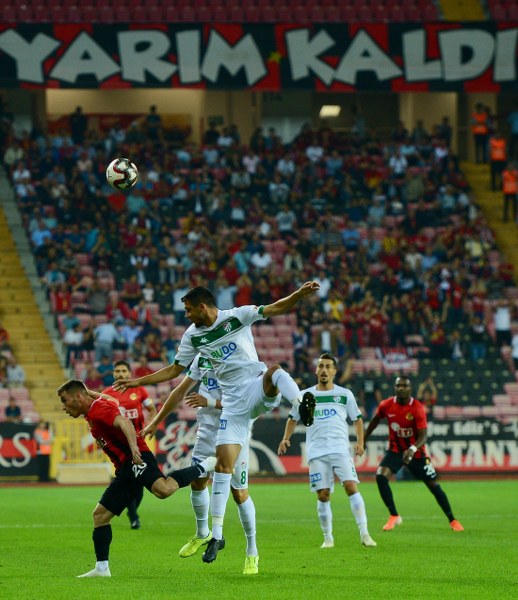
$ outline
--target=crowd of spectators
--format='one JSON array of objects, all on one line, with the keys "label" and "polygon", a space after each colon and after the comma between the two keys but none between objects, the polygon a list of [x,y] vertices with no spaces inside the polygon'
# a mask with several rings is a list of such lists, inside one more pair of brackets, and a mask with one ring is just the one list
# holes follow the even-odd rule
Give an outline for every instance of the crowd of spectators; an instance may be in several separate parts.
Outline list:
[{"label": "crowd of spectators", "polygon": [[[112,374],[98,368],[113,358],[113,350],[124,350],[134,361],[172,361],[178,344],[176,326],[186,325],[181,298],[192,285],[204,285],[214,290],[220,308],[249,303],[264,304],[290,292],[307,279],[318,279],[321,291],[298,309],[293,341],[295,373],[309,368],[312,349],[334,352],[343,362],[366,347],[405,349],[410,346],[433,357],[481,359],[488,343],[509,344],[515,308],[513,302],[499,301],[514,286],[512,266],[502,261],[490,229],[471,198],[469,186],[450,147],[451,131],[447,117],[429,133],[419,121],[411,132],[398,122],[388,139],[380,139],[375,130],[364,126],[343,134],[323,124],[317,131],[307,124],[289,144],[272,129],[257,128],[249,140],[242,140],[237,127],[208,128],[201,145],[167,135],[154,108],[144,120],[105,132],[91,130],[81,118],[81,132],[64,129],[50,133],[36,124],[29,133],[16,136],[8,125],[3,133],[3,163],[12,180],[16,197],[34,252],[37,268],[64,332],[63,339],[72,360],[85,350],[94,350],[96,372],[89,375],[103,386]],[[129,156],[140,168],[140,181],[126,196],[110,188],[104,179],[105,168],[114,156]],[[81,314],[106,317],[83,327]]]}]

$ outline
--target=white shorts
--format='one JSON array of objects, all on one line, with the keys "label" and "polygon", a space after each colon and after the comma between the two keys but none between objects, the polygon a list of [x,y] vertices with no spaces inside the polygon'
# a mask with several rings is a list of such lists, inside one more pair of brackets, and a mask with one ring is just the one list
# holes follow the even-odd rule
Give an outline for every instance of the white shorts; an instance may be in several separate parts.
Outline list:
[{"label": "white shorts", "polygon": [[[218,429],[208,425],[201,424],[198,428],[196,441],[192,451],[192,464],[195,465],[207,458],[215,455]],[[248,489],[248,471],[249,467],[248,456],[249,452],[248,431],[246,441],[243,445],[237,458],[231,480],[231,486],[235,489]],[[204,474],[199,479],[207,478],[209,474]]]},{"label": "white shorts", "polygon": [[250,420],[280,405],[281,393],[272,398],[266,395],[263,388],[263,372],[257,377],[244,383],[236,393],[223,395],[222,404],[223,404],[218,435],[216,445],[223,445],[235,444],[243,446],[247,442],[250,424]]},{"label": "white shorts", "polygon": [[315,491],[326,489],[334,490],[334,484],[335,476],[338,478],[341,484],[346,481],[353,481],[359,484],[359,481],[352,456],[343,454],[332,454],[316,458],[309,461],[309,468],[310,490]]}]

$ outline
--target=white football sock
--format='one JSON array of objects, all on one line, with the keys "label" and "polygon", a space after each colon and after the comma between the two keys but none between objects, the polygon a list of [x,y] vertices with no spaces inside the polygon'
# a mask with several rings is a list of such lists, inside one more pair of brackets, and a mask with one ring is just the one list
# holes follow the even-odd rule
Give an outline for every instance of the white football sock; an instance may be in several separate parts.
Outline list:
[{"label": "white football sock", "polygon": [[317,511],[322,532],[323,532],[325,539],[330,539],[333,537],[332,532],[332,517],[331,502],[322,502],[319,500],[317,500]]},{"label": "white football sock", "polygon": [[283,397],[293,405],[298,405],[301,395],[299,388],[291,376],[287,372],[280,368],[273,373],[271,378],[273,385],[277,387]]},{"label": "white football sock", "polygon": [[199,538],[206,538],[210,532],[208,524],[210,501],[210,497],[209,490],[206,488],[200,491],[191,490],[191,504],[195,514],[197,531],[195,535]]},{"label": "white football sock", "polygon": [[353,515],[354,516],[359,529],[360,535],[361,536],[368,534],[367,523],[367,519],[365,506],[363,498],[359,492],[358,492],[350,496],[349,497],[350,504]]},{"label": "white football sock", "polygon": [[107,560],[105,561],[97,561],[95,566],[96,570],[101,571],[105,571],[109,568],[109,564]]},{"label": "white football sock", "polygon": [[256,515],[255,506],[250,496],[246,501],[238,505],[238,510],[239,516],[247,541],[247,545],[246,556],[256,556],[258,553],[256,542]]},{"label": "white football sock", "polygon": [[214,538],[219,540],[222,539],[223,533],[223,523],[227,501],[230,493],[230,485],[232,474],[220,473],[216,472],[214,473],[211,498],[212,532]]}]

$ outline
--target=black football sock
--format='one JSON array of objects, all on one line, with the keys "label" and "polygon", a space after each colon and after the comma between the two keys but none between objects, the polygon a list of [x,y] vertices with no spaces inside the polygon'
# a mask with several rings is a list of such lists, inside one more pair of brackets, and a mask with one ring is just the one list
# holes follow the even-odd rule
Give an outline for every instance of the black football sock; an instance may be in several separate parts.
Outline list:
[{"label": "black football sock", "polygon": [[382,475],[376,475],[376,480],[381,498],[392,516],[398,516],[398,512],[395,506],[391,489],[388,479]]},{"label": "black football sock", "polygon": [[197,479],[205,473],[205,469],[201,465],[197,465],[189,467],[173,472],[170,476],[175,479],[181,489],[182,488],[188,486],[191,482]]},{"label": "black football sock", "polygon": [[137,510],[142,500],[143,496],[143,487],[139,487],[139,488],[132,501],[128,505],[127,509],[129,520],[132,522],[138,519]]},{"label": "black football sock", "polygon": [[112,529],[110,524],[96,528],[94,528],[92,537],[97,561],[108,561],[109,554],[109,550],[112,539]]},{"label": "black football sock", "polygon": [[127,512],[129,520],[132,522],[136,521],[138,519],[137,508],[137,504],[135,499],[134,499],[128,504],[127,508]]},{"label": "black football sock", "polygon": [[454,520],[454,517],[450,506],[449,501],[445,493],[440,486],[441,485],[436,485],[436,486],[429,488],[432,493],[435,497],[438,503],[450,522]]}]

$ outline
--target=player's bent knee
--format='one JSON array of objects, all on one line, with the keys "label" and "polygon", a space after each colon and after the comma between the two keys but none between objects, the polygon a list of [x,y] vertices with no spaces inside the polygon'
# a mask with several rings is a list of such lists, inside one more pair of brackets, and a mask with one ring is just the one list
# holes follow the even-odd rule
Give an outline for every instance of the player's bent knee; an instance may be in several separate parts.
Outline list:
[{"label": "player's bent knee", "polygon": [[329,502],[330,500],[330,490],[331,489],[327,488],[325,489],[317,490],[317,496],[319,501],[322,502]]},{"label": "player's bent knee", "polygon": [[169,477],[167,479],[161,478],[155,481],[150,491],[159,499],[165,499],[171,495],[180,488],[178,484],[173,478]]},{"label": "player's bent knee", "polygon": [[345,481],[343,485],[346,493],[349,497],[350,496],[357,493],[358,489],[357,484],[353,481]]},{"label": "player's bent knee", "polygon": [[103,505],[97,504],[92,514],[93,517],[94,527],[99,527],[108,524],[111,520],[114,514],[107,510]]},{"label": "player's bent knee", "polygon": [[239,489],[231,488],[232,495],[234,500],[238,505],[244,503],[249,497],[248,489]]}]

